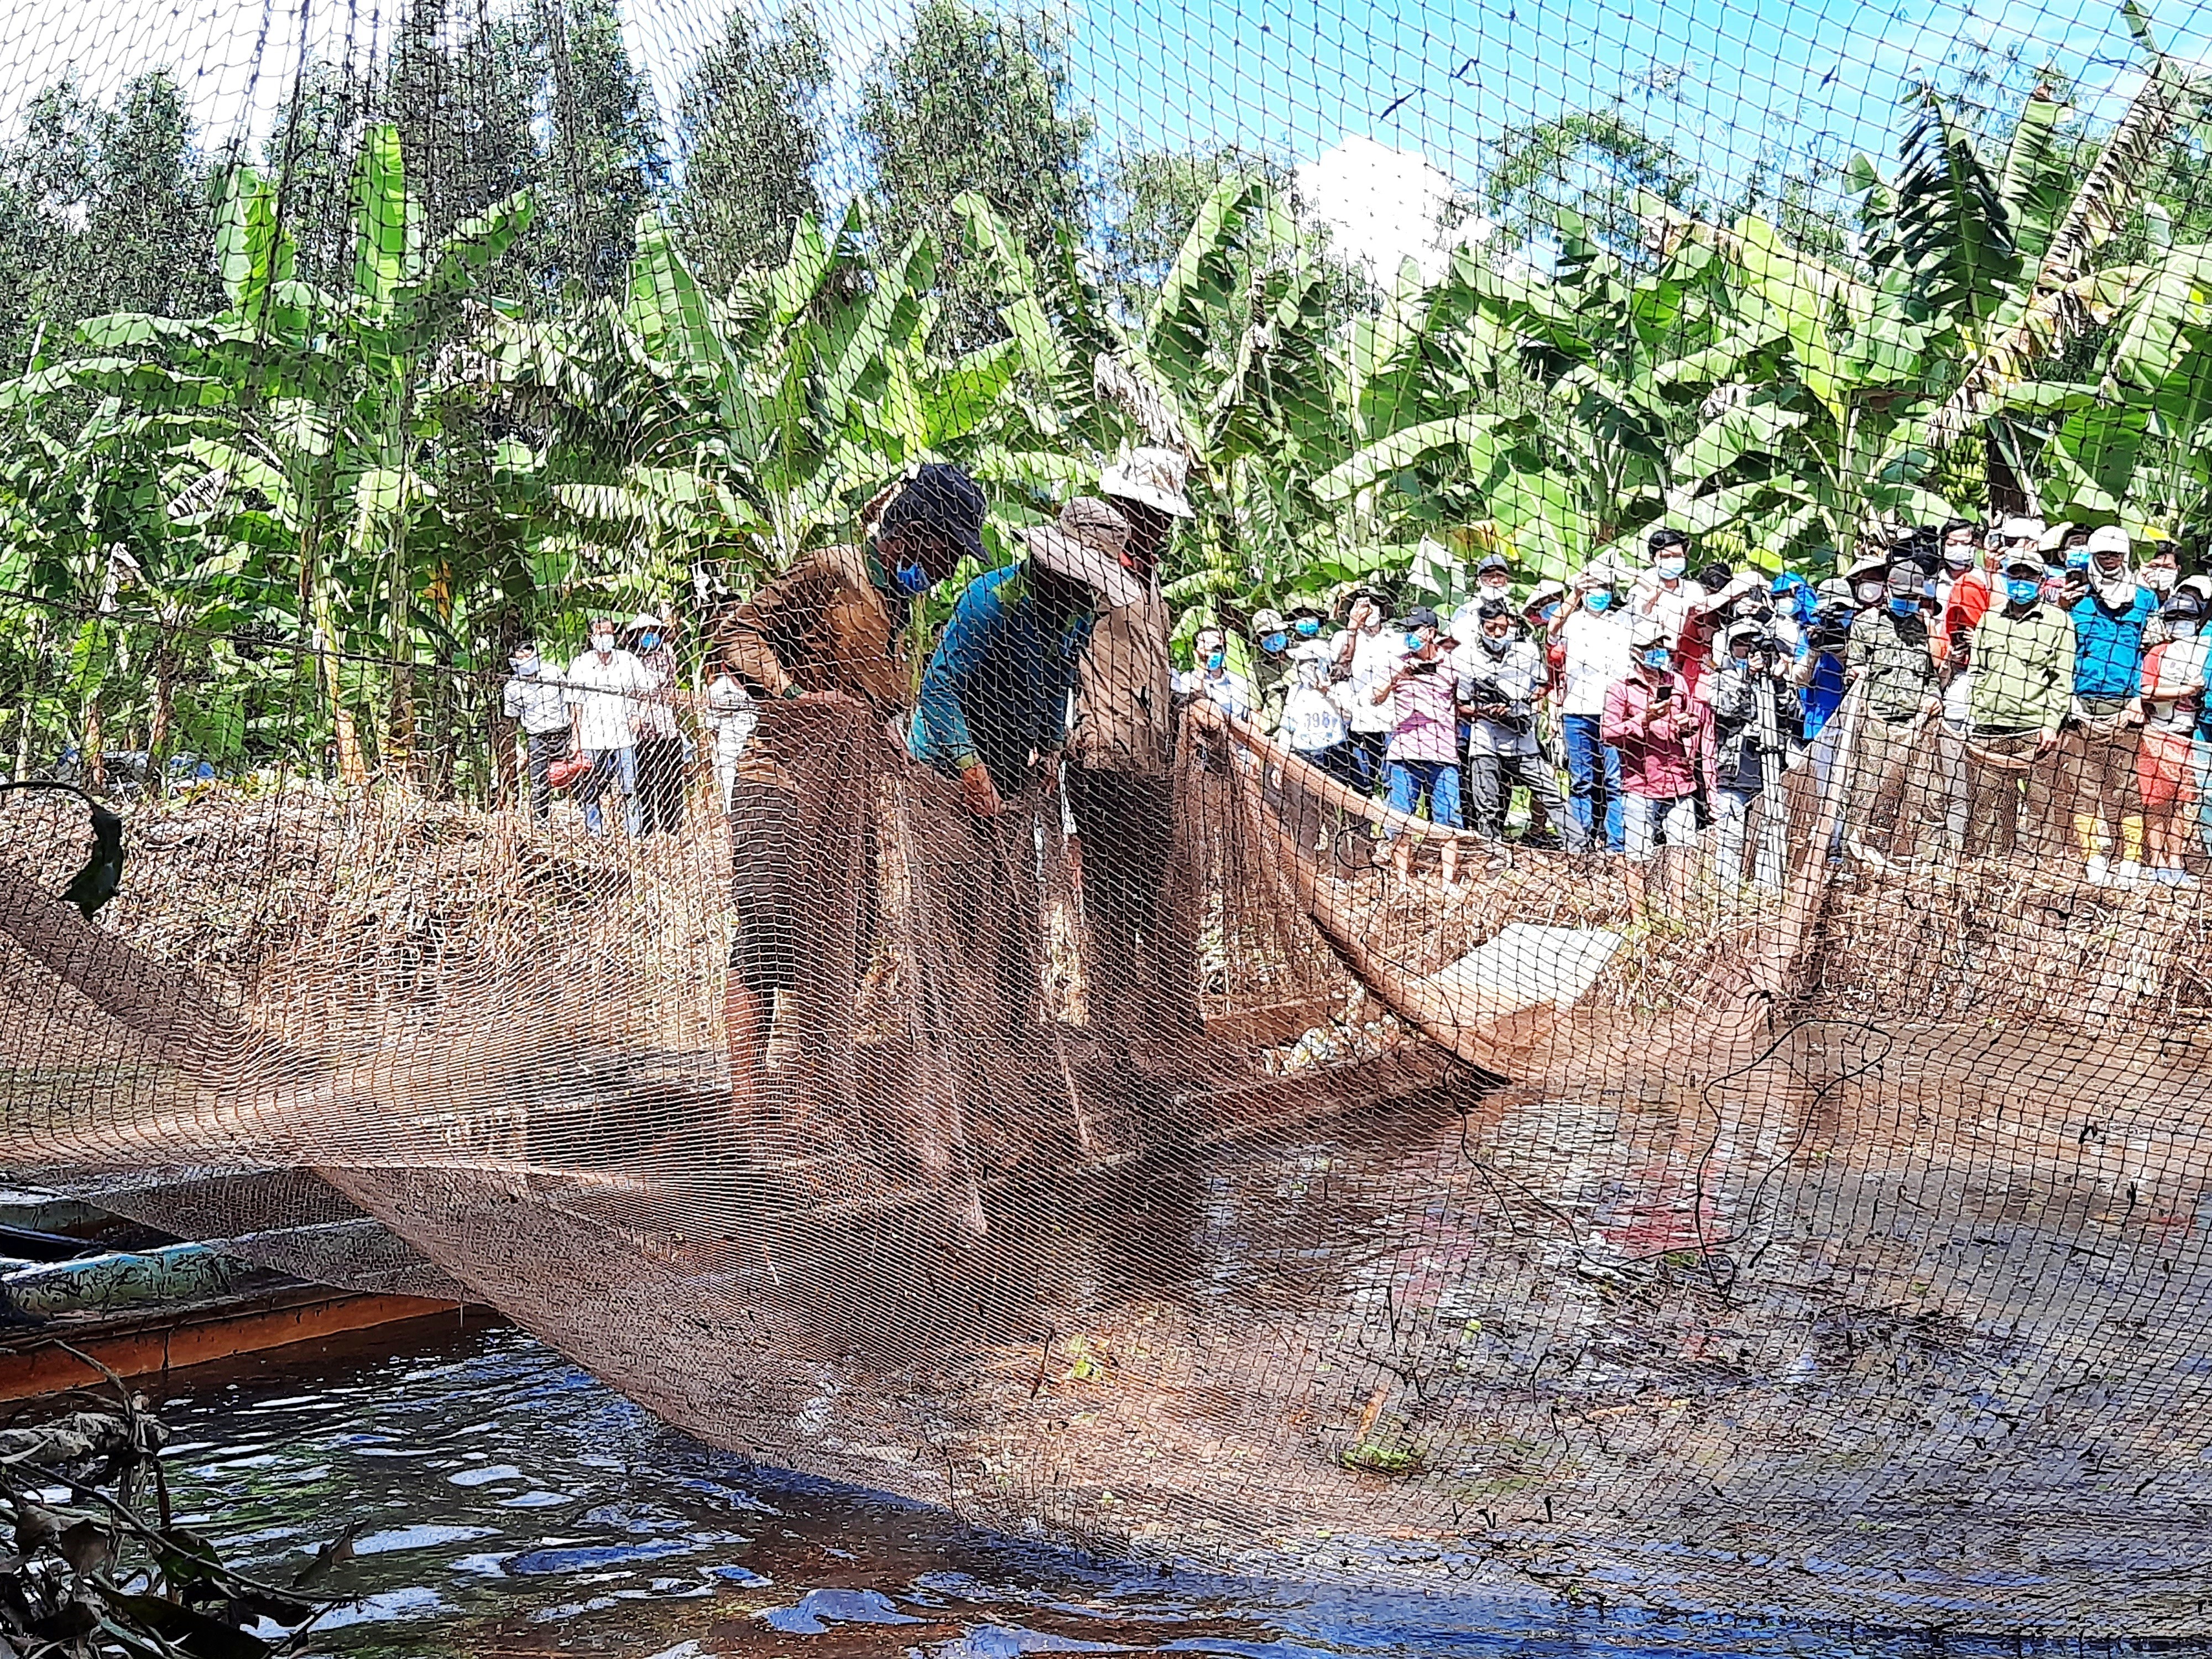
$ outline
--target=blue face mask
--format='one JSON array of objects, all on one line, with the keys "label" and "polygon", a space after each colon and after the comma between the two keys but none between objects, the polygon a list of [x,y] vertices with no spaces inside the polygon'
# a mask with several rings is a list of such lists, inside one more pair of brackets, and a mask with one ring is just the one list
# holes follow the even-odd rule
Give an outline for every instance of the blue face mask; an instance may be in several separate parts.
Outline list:
[{"label": "blue face mask", "polygon": [[1422,639],[1417,632],[1407,631],[1402,635],[1404,648],[1408,652],[1419,652],[1422,647]]},{"label": "blue face mask", "polygon": [[2031,578],[2013,578],[2007,580],[2005,585],[2008,599],[2014,605],[2026,605],[2034,604],[2040,595],[2042,585],[2039,580]]},{"label": "blue face mask", "polygon": [[1206,653],[1204,659],[1204,666],[1210,671],[1218,671],[1225,666],[1226,658],[1225,650],[1215,650]]},{"label": "blue face mask", "polygon": [[1608,610],[1613,602],[1613,597],[1610,591],[1600,589],[1586,594],[1583,603],[1586,608],[1593,611],[1601,613]]},{"label": "blue face mask", "polygon": [[1652,647],[1644,651],[1642,660],[1646,667],[1657,671],[1663,672],[1668,668],[1671,661],[1671,653],[1667,647]]},{"label": "blue face mask", "polygon": [[1263,649],[1272,653],[1279,653],[1285,650],[1288,645],[1289,636],[1286,633],[1277,632],[1263,636],[1261,642]]},{"label": "blue face mask", "polygon": [[1888,599],[1888,608],[1892,614],[1899,617],[1910,617],[1917,613],[1920,608],[1918,599],[1913,596],[1893,594]]},{"label": "blue face mask", "polygon": [[651,651],[656,647],[659,641],[659,636],[657,632],[648,630],[641,633],[639,637],[639,645],[641,650]]},{"label": "blue face mask", "polygon": [[1537,613],[1538,618],[1541,623],[1548,624],[1555,615],[1559,608],[1557,603],[1545,605]]},{"label": "blue face mask", "polygon": [[1678,580],[1686,572],[1686,560],[1678,556],[1662,556],[1656,561],[1656,570],[1661,577],[1670,580]]},{"label": "blue face mask", "polygon": [[893,580],[899,592],[910,598],[918,597],[926,592],[932,585],[928,574],[918,561],[909,559],[900,562],[893,573]]},{"label": "blue face mask", "polygon": [[1309,617],[1297,619],[1292,625],[1294,632],[1303,638],[1313,638],[1318,635],[1321,626],[1319,619]]}]

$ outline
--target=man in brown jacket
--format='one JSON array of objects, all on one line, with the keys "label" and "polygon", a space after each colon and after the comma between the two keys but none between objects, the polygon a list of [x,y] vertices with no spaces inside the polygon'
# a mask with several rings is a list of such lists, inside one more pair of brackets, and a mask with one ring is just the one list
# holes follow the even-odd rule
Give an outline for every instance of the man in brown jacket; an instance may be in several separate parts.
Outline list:
[{"label": "man in brown jacket", "polygon": [[[758,699],[848,699],[865,703],[880,717],[911,703],[915,680],[902,641],[911,602],[951,575],[963,557],[981,558],[985,499],[968,475],[949,465],[930,463],[877,497],[863,545],[826,549],[808,556],[721,620],[715,632],[715,658]],[[734,1102],[742,1117],[762,1105],[759,1080],[769,1033],[771,994],[793,988],[808,909],[798,798],[766,746],[756,744],[740,760],[729,807],[736,924],[725,1008]]]},{"label": "man in brown jacket", "polygon": [[1103,1029],[1126,1033],[1139,1029],[1199,1030],[1194,943],[1188,919],[1175,912],[1167,892],[1173,840],[1172,733],[1169,620],[1157,568],[1179,520],[1194,516],[1184,493],[1187,459],[1174,450],[1146,447],[1104,472],[1100,491],[1131,525],[1131,562],[1146,589],[1139,599],[1100,615],[1081,669],[1066,778],[1069,803],[1080,839],[1085,912],[1094,951],[1090,988],[1094,1019]]}]

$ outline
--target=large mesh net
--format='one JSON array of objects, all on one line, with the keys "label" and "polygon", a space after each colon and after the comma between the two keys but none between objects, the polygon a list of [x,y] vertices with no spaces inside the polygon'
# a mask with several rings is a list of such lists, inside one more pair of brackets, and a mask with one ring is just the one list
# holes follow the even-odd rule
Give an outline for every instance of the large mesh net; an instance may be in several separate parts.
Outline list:
[{"label": "large mesh net", "polygon": [[[509,6],[16,9],[0,22],[1,738],[18,783],[0,797],[0,1168],[331,1284],[484,1301],[680,1426],[774,1462],[936,1501],[990,1526],[1164,1559],[1624,1602],[2029,1634],[2201,1635],[2212,1472],[2203,1092],[2212,727],[2203,724],[2209,292],[2202,22],[2187,12],[1438,8],[785,10],[537,0]],[[119,884],[75,790],[124,818]]]}]

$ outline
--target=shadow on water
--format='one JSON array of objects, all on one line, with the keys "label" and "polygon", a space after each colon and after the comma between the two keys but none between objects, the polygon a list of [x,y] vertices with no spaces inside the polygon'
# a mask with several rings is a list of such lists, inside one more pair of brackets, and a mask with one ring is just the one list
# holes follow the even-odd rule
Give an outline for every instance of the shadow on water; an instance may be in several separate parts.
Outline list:
[{"label": "shadow on water", "polygon": [[1917,1656],[1974,1647],[1771,1625],[1747,1626],[1443,1595],[1352,1591],[1138,1571],[976,1533],[941,1513],[758,1468],[671,1430],[517,1330],[416,1327],[404,1352],[366,1335],[177,1376],[156,1407],[173,1432],[169,1474],[179,1519],[212,1535],[238,1567],[288,1577],[334,1531],[357,1527],[356,1559],[337,1590],[360,1598],[325,1621],[307,1650],[345,1656],[616,1654],[677,1659],[771,1653],[1000,1659],[1036,1652],[1194,1653],[1274,1659],[1376,1654]]}]

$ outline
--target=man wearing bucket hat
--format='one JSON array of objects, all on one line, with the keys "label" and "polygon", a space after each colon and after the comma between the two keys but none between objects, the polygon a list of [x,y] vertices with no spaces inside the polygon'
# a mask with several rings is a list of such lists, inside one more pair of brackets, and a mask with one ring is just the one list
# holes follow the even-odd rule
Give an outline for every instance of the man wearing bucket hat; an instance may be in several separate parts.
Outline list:
[{"label": "man wearing bucket hat", "polygon": [[[913,601],[950,576],[963,559],[981,559],[985,498],[964,472],[947,464],[921,465],[878,494],[862,511],[863,542],[809,554],[720,622],[709,655],[752,697],[774,701],[840,697],[858,700],[880,716],[901,709],[910,698],[911,675],[902,639]],[[735,923],[725,1008],[734,1097],[741,1117],[762,1104],[757,1086],[769,1031],[769,998],[794,986],[803,923],[811,898],[801,890],[800,803],[769,744],[751,744],[738,758],[728,800]],[[865,817],[848,830],[866,841],[872,821]],[[874,866],[865,845],[856,860],[865,872]]]},{"label": "man wearing bucket hat", "polygon": [[1170,770],[1173,737],[1169,620],[1158,570],[1177,523],[1194,516],[1183,490],[1188,461],[1177,450],[1142,448],[1103,473],[1100,488],[1128,527],[1127,564],[1140,589],[1136,601],[1100,614],[1079,669],[1076,720],[1067,749],[1066,796],[1081,846],[1083,904],[1091,951],[1091,990],[1100,1024],[1127,1030],[1144,1006],[1169,1009],[1170,1024],[1198,1030],[1194,944],[1166,897],[1174,832],[1174,793]]},{"label": "man wearing bucket hat", "polygon": [[1036,776],[1040,763],[1055,762],[1067,740],[1070,701],[1098,613],[1140,604],[1146,590],[1130,565],[1128,522],[1112,505],[1093,497],[1069,501],[1056,524],[1025,531],[1026,557],[975,579],[965,590],[923,676],[910,730],[909,748],[915,758],[959,779],[969,808],[981,818],[1002,811],[1005,797]]},{"label": "man wearing bucket hat", "polygon": [[2141,744],[2141,675],[2146,627],[2159,612],[2158,597],[2138,580],[2126,532],[2116,525],[2087,532],[2081,553],[2083,590],[2069,609],[2075,630],[2073,719],[2061,750],[2060,787],[2069,801],[2090,883],[2131,885],[2140,878],[2142,828],[2136,796],[2137,756]]}]

